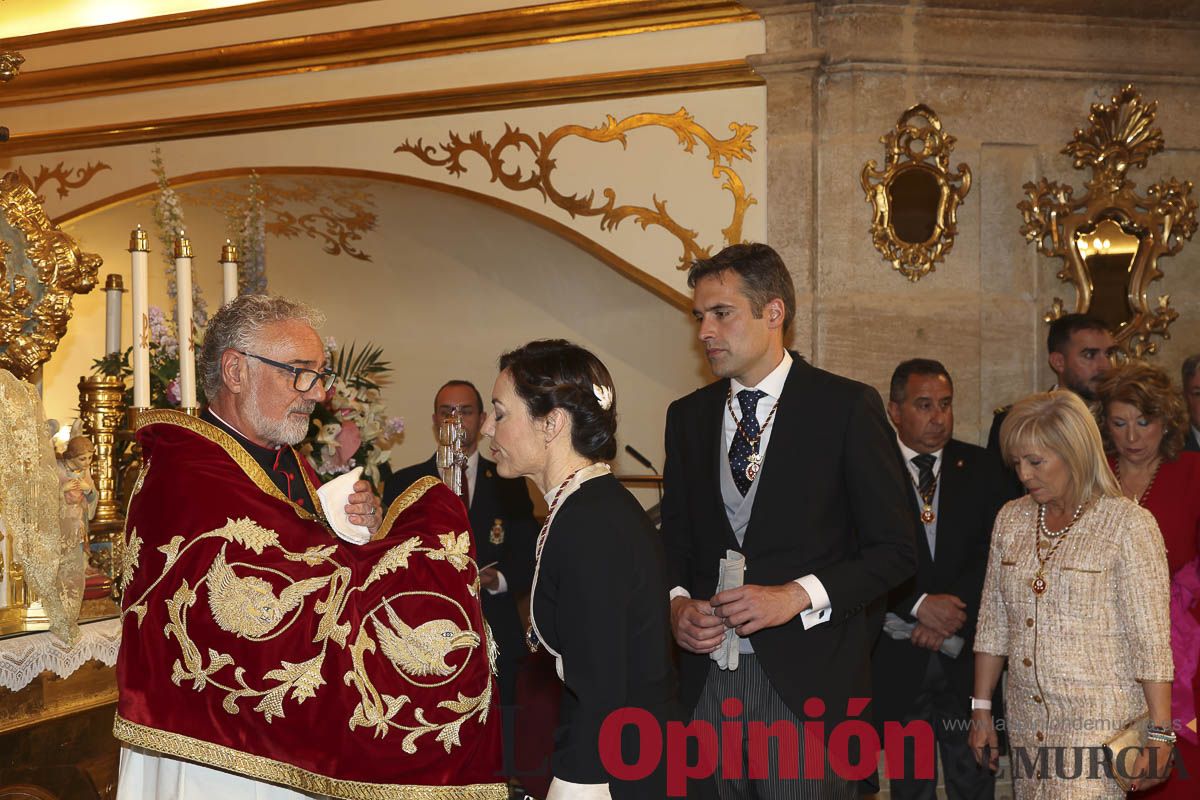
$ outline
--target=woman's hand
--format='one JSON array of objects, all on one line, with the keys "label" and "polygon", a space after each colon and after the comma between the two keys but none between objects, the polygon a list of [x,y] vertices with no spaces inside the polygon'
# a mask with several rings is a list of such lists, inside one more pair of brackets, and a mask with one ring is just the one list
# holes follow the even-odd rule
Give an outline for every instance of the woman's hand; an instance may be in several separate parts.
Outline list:
[{"label": "woman's hand", "polygon": [[1153,740],[1149,740],[1133,764],[1131,771],[1130,791],[1144,791],[1165,781],[1170,774],[1174,746],[1169,743]]},{"label": "woman's hand", "polygon": [[999,751],[998,736],[993,723],[991,711],[982,709],[977,709],[972,712],[968,737],[968,745],[972,750],[978,764],[987,768],[993,772],[998,770]]}]

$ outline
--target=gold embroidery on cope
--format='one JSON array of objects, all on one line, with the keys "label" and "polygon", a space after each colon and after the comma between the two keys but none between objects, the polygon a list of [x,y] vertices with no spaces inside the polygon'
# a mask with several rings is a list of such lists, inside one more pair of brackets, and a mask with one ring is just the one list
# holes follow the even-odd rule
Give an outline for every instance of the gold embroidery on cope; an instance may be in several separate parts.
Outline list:
[{"label": "gold embroidery on cope", "polygon": [[509,796],[506,784],[478,784],[463,786],[435,786],[380,784],[334,779],[295,766],[179,734],[150,728],[128,721],[117,715],[114,722],[114,736],[132,745],[236,772],[254,778],[286,785],[300,790],[322,795],[333,794],[358,800],[504,800]]}]

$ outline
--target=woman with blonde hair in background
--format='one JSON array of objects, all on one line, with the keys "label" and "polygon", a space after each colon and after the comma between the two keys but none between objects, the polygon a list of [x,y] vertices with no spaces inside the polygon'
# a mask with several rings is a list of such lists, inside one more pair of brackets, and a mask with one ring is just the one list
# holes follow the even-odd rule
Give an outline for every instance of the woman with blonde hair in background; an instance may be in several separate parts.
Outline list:
[{"label": "woman with blonde hair in background", "polygon": [[1200,453],[1183,451],[1190,423],[1184,400],[1163,370],[1143,362],[1130,362],[1110,371],[1098,388],[1100,427],[1113,469],[1124,495],[1154,515],[1164,540],[1171,583],[1171,628],[1175,675],[1172,691],[1172,716],[1179,739],[1176,745],[1177,770],[1171,779],[1146,795],[1155,800],[1200,797],[1200,737],[1187,724],[1197,717],[1197,666],[1200,650]]},{"label": "woman with blonde hair in background", "polygon": [[1148,744],[1128,769],[1133,789],[1145,789],[1162,781],[1172,749],[1170,690],[1172,671],[1168,618],[1169,592],[1165,551],[1153,515],[1124,497],[1107,463],[1099,431],[1089,410],[1073,392],[1058,391],[1032,395],[1016,404],[1001,427],[1000,438],[1005,460],[1013,466],[1029,494],[1007,504],[999,513],[993,533],[975,643],[976,659],[970,742],[982,766],[997,767],[997,737],[990,710],[992,696],[1007,659],[1009,670],[1006,699],[1016,798],[1121,798],[1126,794],[1113,775],[1095,767],[1104,761],[1102,746],[1132,720],[1149,712]]}]

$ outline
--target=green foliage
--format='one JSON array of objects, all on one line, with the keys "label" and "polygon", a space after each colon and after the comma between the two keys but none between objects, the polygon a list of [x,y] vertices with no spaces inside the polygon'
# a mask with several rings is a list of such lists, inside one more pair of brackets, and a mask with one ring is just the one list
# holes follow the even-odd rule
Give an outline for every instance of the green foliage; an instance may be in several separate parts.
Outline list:
[{"label": "green foliage", "polygon": [[333,359],[333,368],[345,385],[354,389],[379,389],[381,384],[377,381],[392,371],[390,362],[382,360],[383,348],[368,343],[360,351],[353,342],[348,349],[343,345]]}]

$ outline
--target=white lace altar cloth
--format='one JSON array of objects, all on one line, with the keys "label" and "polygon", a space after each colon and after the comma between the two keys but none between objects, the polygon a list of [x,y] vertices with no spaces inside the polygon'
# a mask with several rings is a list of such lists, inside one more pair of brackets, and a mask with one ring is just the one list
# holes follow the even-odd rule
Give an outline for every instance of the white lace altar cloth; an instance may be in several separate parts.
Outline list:
[{"label": "white lace altar cloth", "polygon": [[61,678],[67,678],[88,661],[96,660],[110,667],[116,663],[121,634],[121,619],[115,618],[80,625],[81,638],[74,646],[68,645],[47,631],[0,639],[0,687],[16,692],[23,689],[45,670],[50,670]]}]

